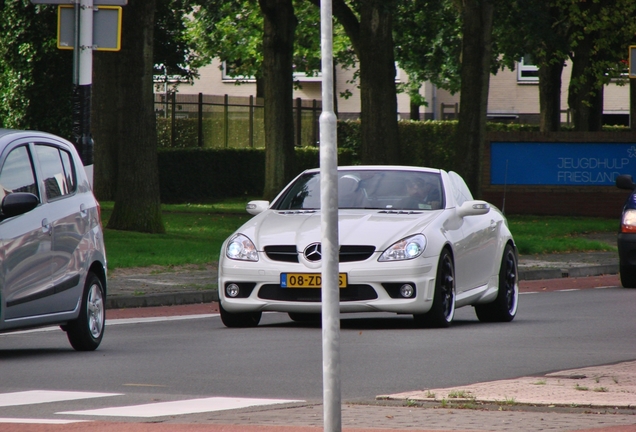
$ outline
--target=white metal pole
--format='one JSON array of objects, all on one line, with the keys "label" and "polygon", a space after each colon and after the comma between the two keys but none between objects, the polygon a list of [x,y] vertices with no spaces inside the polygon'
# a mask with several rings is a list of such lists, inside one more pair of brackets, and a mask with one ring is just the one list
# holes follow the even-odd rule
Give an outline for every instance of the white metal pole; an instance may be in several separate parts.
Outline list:
[{"label": "white metal pole", "polygon": [[91,102],[92,73],[93,69],[93,40],[94,0],[80,0],[79,33],[79,77],[77,90],[80,103],[79,126],[79,139],[81,151],[80,155],[91,185],[93,180],[93,142],[91,134],[90,118]]},{"label": "white metal pole", "polygon": [[79,43],[80,47],[79,54],[79,60],[80,64],[79,71],[79,85],[92,85],[92,65],[93,43],[93,16],[94,12],[93,7],[93,0],[81,0],[80,5],[80,28]]},{"label": "white metal pole", "polygon": [[323,356],[323,415],[325,432],[341,432],[340,346],[339,273],[338,255],[339,249],[338,238],[337,153],[336,116],[334,112],[333,91],[333,45],[332,4],[331,0],[321,0],[321,44],[322,66],[322,112],[320,116],[320,148],[321,204],[322,266],[322,334]]}]

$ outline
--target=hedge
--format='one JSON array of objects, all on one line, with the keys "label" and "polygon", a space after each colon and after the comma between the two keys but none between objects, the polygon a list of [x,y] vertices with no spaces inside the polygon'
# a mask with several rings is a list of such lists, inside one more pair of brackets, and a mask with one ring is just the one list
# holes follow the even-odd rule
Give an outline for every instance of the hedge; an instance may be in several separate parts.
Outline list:
[{"label": "hedge", "polygon": [[[164,119],[158,123],[159,147],[159,166],[162,203],[198,202],[230,197],[262,195],[265,172],[265,148],[245,148],[246,142],[230,142],[232,148],[208,148],[210,141],[206,141],[204,149],[197,147],[197,121],[192,119],[175,119],[175,148],[170,148],[170,123]],[[399,121],[401,165],[422,166],[454,170],[456,162],[454,139],[457,128],[457,121]],[[359,165],[360,121],[339,121],[337,132],[339,165]],[[318,147],[296,147],[297,172],[320,166]],[[518,124],[487,123],[487,131],[527,132],[540,130],[538,125]],[[627,127],[603,127],[604,131],[630,131]],[[212,126],[212,120],[206,119],[204,129]]]},{"label": "hedge", "polygon": [[[185,149],[160,149],[158,153],[158,162],[160,179],[161,201],[167,203],[203,202],[223,198],[246,196],[262,196],[265,173],[265,149],[211,149],[187,148]],[[298,173],[310,168],[319,167],[319,151],[316,147],[296,148],[296,164]],[[344,149],[338,151],[338,165],[353,165],[352,151]]]}]

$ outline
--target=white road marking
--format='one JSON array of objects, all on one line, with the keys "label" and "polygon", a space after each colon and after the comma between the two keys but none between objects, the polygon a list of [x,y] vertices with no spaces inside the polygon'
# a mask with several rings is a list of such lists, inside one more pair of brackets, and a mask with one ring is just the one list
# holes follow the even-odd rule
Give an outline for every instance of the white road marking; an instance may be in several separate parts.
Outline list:
[{"label": "white road marking", "polygon": [[19,424],[45,424],[58,425],[87,422],[90,422],[90,420],[74,420],[52,419],[43,419],[21,418],[0,418],[0,424],[4,423]]},{"label": "white road marking", "polygon": [[116,407],[77,411],[71,411],[59,412],[55,414],[76,415],[106,416],[121,417],[140,417],[144,418],[191,414],[236,409],[257,406],[302,402],[305,402],[301,400],[267,399],[245,398],[211,397],[205,398],[175,401],[129,406]]},{"label": "white road marking", "polygon": [[[183,315],[159,317],[126,318],[122,319],[106,319],[106,326],[132,324],[160,322],[200,319],[221,316],[218,314],[197,314],[193,315]],[[60,326],[48,326],[50,327],[45,327],[27,330],[11,332],[0,334],[0,337],[5,336],[52,331],[61,331]]]},{"label": "white road marking", "polygon": [[214,317],[218,317],[220,314],[197,314],[193,315],[181,315],[173,316],[153,317],[133,318],[111,319],[106,319],[106,326],[112,325],[133,324],[158,322],[173,321],[188,320],[209,318]]},{"label": "white road marking", "polygon": [[1,407],[36,404],[95,398],[117,396],[122,395],[117,393],[107,393],[85,392],[65,391],[32,390],[34,391],[28,391],[8,393],[0,393],[0,407]]}]

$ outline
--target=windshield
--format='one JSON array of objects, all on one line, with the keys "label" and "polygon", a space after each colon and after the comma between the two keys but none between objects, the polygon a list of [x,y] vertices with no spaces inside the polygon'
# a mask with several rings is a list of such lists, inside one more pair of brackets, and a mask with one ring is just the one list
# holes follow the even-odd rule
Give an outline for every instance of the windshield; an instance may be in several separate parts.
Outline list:
[{"label": "windshield", "polygon": [[[368,170],[338,171],[338,207],[342,209],[385,209],[408,210],[433,210],[442,208],[444,199],[441,185],[440,174],[414,171]],[[310,173],[302,176],[289,186],[272,208],[279,210],[304,209],[320,209],[320,173]]]}]

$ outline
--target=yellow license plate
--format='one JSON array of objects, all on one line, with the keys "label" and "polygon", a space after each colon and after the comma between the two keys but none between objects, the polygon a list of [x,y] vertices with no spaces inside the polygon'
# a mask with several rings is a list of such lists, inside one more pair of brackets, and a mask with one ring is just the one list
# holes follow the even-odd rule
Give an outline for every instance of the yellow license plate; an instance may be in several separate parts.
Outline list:
[{"label": "yellow license plate", "polygon": [[[281,273],[280,278],[280,282],[281,288],[320,288],[322,284],[322,278],[320,273]],[[347,285],[347,273],[339,273],[339,288],[345,288]]]}]

